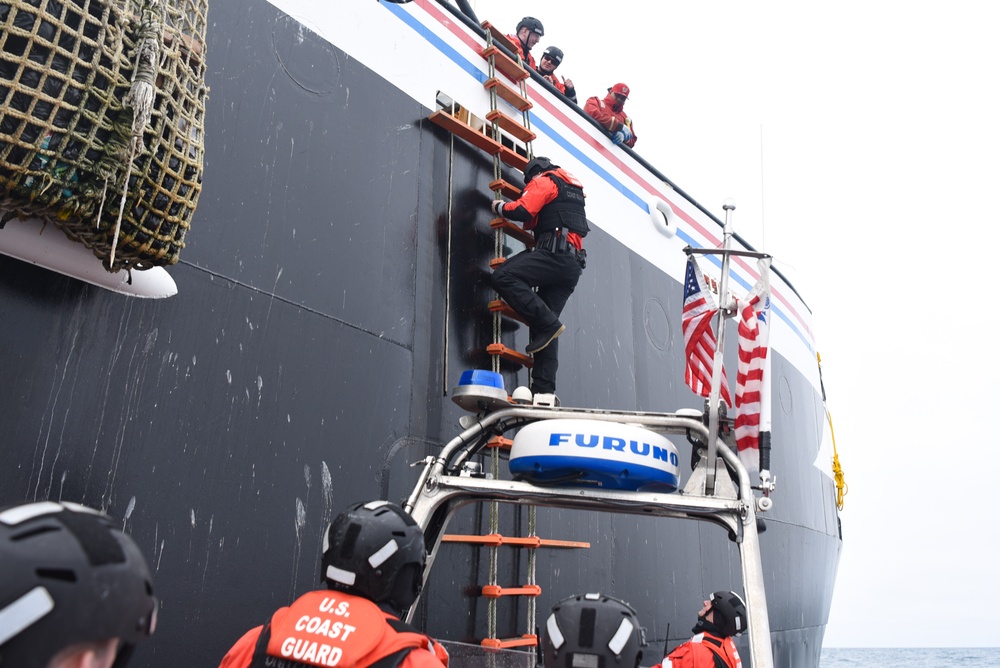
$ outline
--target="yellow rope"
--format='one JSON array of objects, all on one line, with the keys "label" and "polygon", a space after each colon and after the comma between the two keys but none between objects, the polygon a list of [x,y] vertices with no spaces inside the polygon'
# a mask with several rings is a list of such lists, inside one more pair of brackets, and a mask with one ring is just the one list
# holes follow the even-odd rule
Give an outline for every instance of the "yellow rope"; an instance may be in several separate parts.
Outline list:
[{"label": "yellow rope", "polygon": [[846,483],[844,473],[841,466],[837,450],[832,418],[832,414],[827,410],[827,419],[830,426],[831,436],[834,448],[833,463],[833,470],[837,491],[837,504],[838,510],[843,510],[844,504],[844,498],[848,491],[848,487]]},{"label": "yellow rope", "polygon": [[834,453],[832,460],[832,466],[837,492],[837,506],[838,510],[843,510],[844,504],[844,499],[848,492],[848,487],[845,480],[845,476],[841,466],[837,449],[834,429],[832,415],[826,405],[826,400],[825,389],[822,378],[822,366],[820,354],[817,351],[817,362],[819,370],[822,396],[827,419],[830,429]]}]

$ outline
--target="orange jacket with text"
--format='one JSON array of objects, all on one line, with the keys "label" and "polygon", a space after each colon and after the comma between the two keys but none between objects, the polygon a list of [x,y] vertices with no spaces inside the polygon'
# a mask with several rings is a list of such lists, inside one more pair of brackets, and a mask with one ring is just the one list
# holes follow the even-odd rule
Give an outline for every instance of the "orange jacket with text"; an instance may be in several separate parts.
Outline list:
[{"label": "orange jacket with text", "polygon": [[230,649],[220,664],[220,668],[253,668],[266,666],[270,657],[281,659],[282,665],[348,668],[447,668],[448,654],[442,646],[382,610],[370,600],[336,591],[324,590],[310,592],[275,612],[268,624],[251,629]]}]

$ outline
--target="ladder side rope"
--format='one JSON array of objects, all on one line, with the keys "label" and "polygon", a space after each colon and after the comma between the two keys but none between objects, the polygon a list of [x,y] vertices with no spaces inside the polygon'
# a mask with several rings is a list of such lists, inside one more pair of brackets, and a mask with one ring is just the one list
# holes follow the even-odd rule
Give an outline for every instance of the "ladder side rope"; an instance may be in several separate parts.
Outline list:
[{"label": "ladder side rope", "polygon": [[[497,639],[497,611],[498,599],[490,597],[487,602],[487,612],[488,638]],[[489,568],[488,573],[488,583],[493,586],[498,585],[498,546],[489,546],[488,551]],[[499,503],[494,501],[489,504],[489,533],[499,534]],[[501,323],[499,311],[492,314],[492,343],[500,343]],[[499,454],[497,448],[491,448],[491,472],[495,480],[499,478]],[[494,258],[502,255],[503,233],[499,229],[494,232]],[[494,179],[499,179],[501,173],[500,158],[498,154],[493,156]],[[497,76],[494,54],[488,58],[488,71],[490,79]],[[491,359],[491,371],[500,374],[500,355],[492,354]],[[495,86],[490,91],[490,103],[491,111],[498,108],[498,95]],[[495,117],[492,121],[493,139],[499,139],[499,126]],[[491,32],[487,31],[487,47],[494,46]],[[494,192],[495,199],[501,199],[500,192]]]},{"label": "ladder side rope", "polygon": [[[487,603],[488,638],[497,640],[497,611],[498,597],[490,597]],[[489,566],[488,581],[491,586],[498,586],[498,545],[491,545],[488,549]],[[489,533],[499,535],[499,502],[490,502],[489,513]],[[527,602],[527,635],[535,634],[536,602],[532,595]],[[536,566],[537,550],[528,549],[528,585],[536,585]],[[493,344],[500,344],[502,332],[502,314],[497,310],[492,317]],[[494,258],[503,258],[504,243],[506,235],[501,228],[494,231]],[[500,462],[499,448],[491,448],[490,467],[493,478],[499,480]],[[537,507],[528,506],[528,536],[537,536]],[[499,143],[503,142],[497,114],[493,114],[491,124],[492,138]],[[502,161],[499,153],[493,156],[494,181],[502,181]],[[494,86],[490,91],[490,110],[498,111],[498,91]],[[488,59],[489,78],[497,77],[495,57],[492,53]],[[491,369],[500,374],[500,354],[491,354]],[[530,120],[527,110],[522,110],[522,123],[530,132]],[[527,87],[523,78],[519,83],[520,94],[527,100]],[[533,157],[533,143],[529,140],[525,142],[528,159]],[[487,47],[494,46],[492,34],[486,31]],[[494,200],[502,199],[502,191],[498,190],[494,192]],[[527,67],[518,53],[518,63],[522,68]],[[496,657],[490,655],[490,666]]]}]

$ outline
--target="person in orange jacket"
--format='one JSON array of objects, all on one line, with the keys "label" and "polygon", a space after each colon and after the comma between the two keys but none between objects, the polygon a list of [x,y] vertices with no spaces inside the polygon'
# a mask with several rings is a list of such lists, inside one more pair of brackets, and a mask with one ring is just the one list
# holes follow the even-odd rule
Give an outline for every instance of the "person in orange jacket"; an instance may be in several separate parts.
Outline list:
[{"label": "person in orange jacket", "polygon": [[696,635],[670,652],[656,668],[742,668],[741,660],[732,637],[741,634],[747,627],[746,607],[741,597],[730,591],[713,592],[709,600],[704,601],[704,606],[698,614],[698,621],[692,630]]},{"label": "person in orange jacket", "polygon": [[534,233],[534,248],[509,258],[494,271],[491,282],[498,295],[521,316],[529,326],[529,342],[525,351],[533,356],[530,390],[535,404],[557,405],[555,383],[558,366],[558,347],[556,339],[566,330],[558,318],[579,280],[586,263],[586,254],[582,247],[582,239],[588,232],[582,184],[568,172],[544,157],[536,157],[528,162],[524,170],[525,187],[518,200],[507,202],[499,198],[490,205],[496,215],[523,223],[523,228]]},{"label": "person in orange jacket", "polygon": [[629,87],[623,83],[618,83],[608,89],[608,94],[602,99],[595,96],[588,99],[584,107],[585,112],[599,123],[610,133],[615,144],[623,144],[632,148],[637,140],[632,121],[622,109],[630,93]]},{"label": "person in orange jacket", "polygon": [[542,75],[544,79],[550,83],[573,103],[577,105],[577,99],[575,87],[572,80],[564,77],[560,77],[555,74],[555,70],[561,63],[564,57],[563,51],[557,47],[553,46],[549,46],[544,51],[540,59],[537,71]]},{"label": "person in orange jacket", "polygon": [[251,629],[232,647],[222,660],[220,668],[337,666],[347,668],[447,668],[448,654],[442,646],[399,619],[416,599],[422,587],[426,556],[423,533],[414,520],[397,505],[386,501],[353,504],[330,524],[324,537],[322,560],[323,573],[328,589],[309,592],[274,613],[267,624]]},{"label": "person in orange jacket", "polygon": [[515,44],[520,47],[522,60],[532,69],[536,69],[536,61],[530,52],[544,34],[544,29],[541,21],[533,17],[525,16],[517,25],[515,34],[506,36]]}]

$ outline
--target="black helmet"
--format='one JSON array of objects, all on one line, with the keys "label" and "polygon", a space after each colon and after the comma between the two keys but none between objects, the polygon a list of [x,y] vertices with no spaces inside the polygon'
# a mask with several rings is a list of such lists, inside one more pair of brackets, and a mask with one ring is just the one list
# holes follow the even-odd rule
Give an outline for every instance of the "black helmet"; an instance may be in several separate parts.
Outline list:
[{"label": "black helmet", "polygon": [[324,537],[322,561],[324,577],[331,588],[361,596],[377,603],[386,603],[399,613],[409,607],[420,593],[426,556],[422,530],[411,517],[396,504],[381,500],[353,505],[334,519]]},{"label": "black helmet", "polygon": [[710,601],[714,612],[713,623],[720,629],[724,636],[737,636],[747,629],[747,613],[745,604],[741,597],[734,592],[728,591],[720,591],[712,593]]},{"label": "black helmet", "polygon": [[635,610],[620,600],[599,594],[587,594],[568,597],[555,605],[545,625],[542,642],[544,668],[637,668],[642,657],[642,648],[645,644],[644,634],[638,622]]},{"label": "black helmet", "polygon": [[528,162],[523,172],[525,184],[531,181],[534,177],[543,172],[558,168],[558,165],[554,165],[547,157],[535,157]]},{"label": "black helmet", "polygon": [[535,33],[541,37],[544,35],[544,31],[542,23],[534,17],[526,16],[517,24],[516,32],[520,33],[521,29],[527,27],[531,32]]},{"label": "black helmet", "polygon": [[563,51],[557,47],[553,46],[548,46],[543,52],[543,57],[548,56],[554,61],[557,66],[561,63],[564,57]]},{"label": "black helmet", "polygon": [[133,540],[111,524],[109,518],[98,511],[76,504],[45,501],[11,506],[0,510],[0,628],[0,666],[45,666],[58,653],[71,645],[121,639],[115,667],[124,666],[137,642],[153,633],[156,623],[157,605],[147,564]]}]

